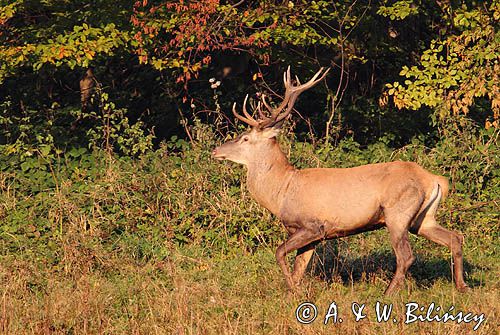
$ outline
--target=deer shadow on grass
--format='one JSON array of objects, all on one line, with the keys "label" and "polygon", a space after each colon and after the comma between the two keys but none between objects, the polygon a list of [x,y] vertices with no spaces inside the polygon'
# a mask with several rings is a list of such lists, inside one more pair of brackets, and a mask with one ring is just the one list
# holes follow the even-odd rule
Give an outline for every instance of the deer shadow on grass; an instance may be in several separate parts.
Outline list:
[{"label": "deer shadow on grass", "polygon": [[[348,285],[359,282],[372,282],[377,278],[385,281],[389,283],[393,276],[396,268],[396,259],[392,250],[374,251],[367,255],[361,257],[351,252],[347,254],[343,252],[345,247],[340,246],[338,240],[330,240],[316,246],[315,251],[307,270],[309,274],[327,282],[341,281],[344,285]],[[437,281],[441,279],[448,281],[452,283],[451,261],[449,259],[423,255],[419,251],[414,249],[415,261],[408,271],[408,275],[415,280],[417,287],[422,288],[429,288]],[[468,278],[473,272],[477,271],[477,267],[470,263],[464,258],[464,271],[466,275],[466,281],[470,288],[485,286],[479,280]]]}]

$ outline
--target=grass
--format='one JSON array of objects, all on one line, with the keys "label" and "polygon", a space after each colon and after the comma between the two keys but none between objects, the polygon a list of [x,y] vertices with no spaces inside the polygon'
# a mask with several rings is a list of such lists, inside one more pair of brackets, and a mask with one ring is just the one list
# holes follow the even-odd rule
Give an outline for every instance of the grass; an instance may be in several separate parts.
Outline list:
[{"label": "grass", "polygon": [[[498,330],[500,312],[498,258],[485,255],[485,250],[496,246],[490,245],[477,245],[465,248],[467,280],[472,287],[471,293],[460,294],[454,290],[450,277],[449,256],[446,250],[426,241],[418,241],[415,248],[418,258],[402,291],[391,298],[383,297],[383,291],[391,278],[394,261],[384,230],[370,234],[325,243],[318,247],[300,293],[292,294],[285,289],[283,277],[274,259],[274,249],[269,246],[258,248],[253,254],[243,250],[235,250],[229,254],[218,254],[198,246],[173,247],[165,259],[140,262],[122,253],[111,253],[93,250],[91,254],[81,245],[63,243],[62,248],[68,253],[56,267],[29,258],[6,256],[1,259],[0,280],[3,284],[1,288],[0,333],[5,334],[461,334],[495,334]],[[487,319],[476,332],[471,332],[475,323],[467,324],[428,322],[404,325],[405,305],[408,301],[427,306],[432,302],[446,310],[452,305],[458,310],[478,314],[484,313]],[[301,325],[295,318],[295,309],[304,301],[314,302],[318,309],[318,319],[310,325]],[[392,304],[397,322],[376,322],[374,309],[377,301]],[[337,304],[342,323],[323,325],[322,320],[331,302]],[[355,323],[351,309],[352,302],[364,303],[367,318]]]}]

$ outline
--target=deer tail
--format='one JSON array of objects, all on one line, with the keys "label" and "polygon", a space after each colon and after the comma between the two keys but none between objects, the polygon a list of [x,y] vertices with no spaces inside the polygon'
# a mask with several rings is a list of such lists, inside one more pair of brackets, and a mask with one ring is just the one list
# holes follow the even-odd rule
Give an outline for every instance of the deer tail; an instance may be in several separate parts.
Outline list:
[{"label": "deer tail", "polygon": [[449,182],[447,178],[442,176],[436,176],[437,182],[441,189],[442,195],[441,200],[444,200],[447,196],[449,192]]}]

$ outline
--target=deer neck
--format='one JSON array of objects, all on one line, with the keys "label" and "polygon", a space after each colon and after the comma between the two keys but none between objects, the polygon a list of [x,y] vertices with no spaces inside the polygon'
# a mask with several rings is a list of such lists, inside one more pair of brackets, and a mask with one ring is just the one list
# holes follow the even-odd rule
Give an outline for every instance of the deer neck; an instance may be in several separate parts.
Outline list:
[{"label": "deer neck", "polygon": [[294,170],[294,168],[289,162],[277,143],[272,146],[270,153],[247,165],[247,186],[249,191],[255,200],[261,205],[271,211],[274,215],[279,216],[279,211],[281,203]]}]

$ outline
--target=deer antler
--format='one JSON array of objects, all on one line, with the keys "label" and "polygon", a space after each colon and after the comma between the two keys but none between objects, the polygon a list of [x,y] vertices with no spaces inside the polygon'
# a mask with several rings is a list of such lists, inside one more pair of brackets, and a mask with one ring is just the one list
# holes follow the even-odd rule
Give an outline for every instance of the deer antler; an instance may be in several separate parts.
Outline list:
[{"label": "deer antler", "polygon": [[[303,84],[301,84],[297,76],[296,79],[297,85],[293,85],[290,72],[290,65],[283,74],[283,78],[285,89],[285,95],[283,100],[279,106],[274,109],[267,103],[265,95],[262,95],[262,104],[270,113],[270,117],[261,117],[259,123],[261,128],[271,127],[283,120],[290,114],[297,98],[302,92],[312,87],[325,78],[330,69],[328,68],[325,72],[323,67],[307,82]],[[285,107],[287,107],[285,112],[281,113]],[[259,114],[263,115],[262,111],[259,111]]]},{"label": "deer antler", "polygon": [[[248,98],[248,94],[245,98],[243,106],[243,116],[236,112],[236,104],[233,104],[233,114],[240,120],[255,128],[264,128],[271,127],[283,120],[290,114],[297,98],[302,92],[316,85],[319,81],[323,80],[330,69],[328,68],[323,72],[324,68],[321,68],[308,82],[301,84],[297,76],[296,79],[297,85],[293,85],[290,72],[290,66],[288,66],[287,70],[283,75],[283,80],[285,88],[285,95],[280,105],[274,109],[270,106],[266,100],[266,97],[263,93],[256,109],[259,115],[259,119],[257,120],[252,117],[246,110],[246,105]],[[268,118],[261,109],[262,105],[269,111],[270,115]],[[286,108],[286,112],[282,112]]]},{"label": "deer antler", "polygon": [[246,105],[248,98],[248,94],[247,94],[244,100],[243,109],[244,116],[241,115],[236,112],[236,103],[233,104],[233,106],[232,110],[235,117],[253,127],[259,127],[259,122],[252,117],[247,111],[246,109]]}]

